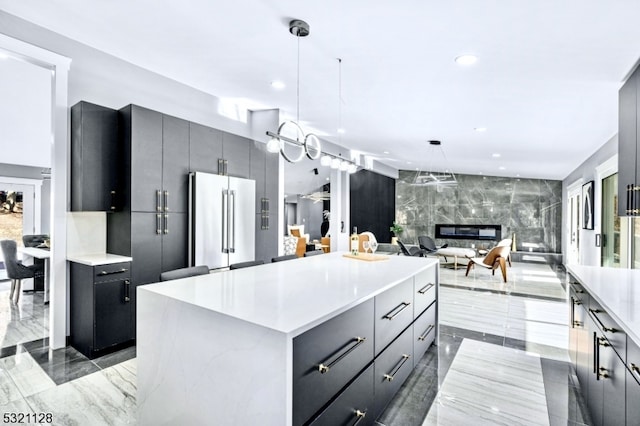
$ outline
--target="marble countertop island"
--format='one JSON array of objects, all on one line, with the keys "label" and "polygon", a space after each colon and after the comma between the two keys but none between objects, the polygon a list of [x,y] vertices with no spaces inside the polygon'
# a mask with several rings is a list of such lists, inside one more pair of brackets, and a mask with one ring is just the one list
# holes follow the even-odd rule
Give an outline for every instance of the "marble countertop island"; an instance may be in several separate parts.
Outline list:
[{"label": "marble countertop island", "polygon": [[285,426],[292,425],[294,339],[309,330],[376,297],[437,264],[436,259],[392,256],[380,261],[367,261],[345,258],[341,252],[321,255],[137,287],[138,424],[256,424]]},{"label": "marble countertop island", "polygon": [[636,344],[640,345],[640,270],[574,265],[566,265],[567,271],[583,285],[588,292],[597,301]]},{"label": "marble countertop island", "polygon": [[434,259],[389,255],[387,260],[370,262],[346,258],[342,253],[330,253],[325,255],[274,263],[253,267],[149,285],[139,288],[138,292],[150,292],[167,297],[227,316],[239,319],[284,333],[292,337],[376,295],[438,262]]}]

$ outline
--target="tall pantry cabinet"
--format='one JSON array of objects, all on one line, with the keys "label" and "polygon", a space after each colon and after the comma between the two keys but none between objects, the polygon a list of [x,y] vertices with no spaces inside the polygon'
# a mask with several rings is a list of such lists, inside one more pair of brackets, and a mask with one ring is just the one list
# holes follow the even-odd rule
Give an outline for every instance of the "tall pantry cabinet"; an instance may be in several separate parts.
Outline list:
[{"label": "tall pantry cabinet", "polygon": [[122,146],[123,175],[122,180],[123,206],[121,210],[108,215],[107,249],[109,253],[131,256],[134,260],[131,267],[132,301],[135,307],[135,286],[159,281],[160,272],[187,267],[188,222],[187,217],[189,159],[189,122],[135,105],[129,105],[119,110],[119,136]]}]

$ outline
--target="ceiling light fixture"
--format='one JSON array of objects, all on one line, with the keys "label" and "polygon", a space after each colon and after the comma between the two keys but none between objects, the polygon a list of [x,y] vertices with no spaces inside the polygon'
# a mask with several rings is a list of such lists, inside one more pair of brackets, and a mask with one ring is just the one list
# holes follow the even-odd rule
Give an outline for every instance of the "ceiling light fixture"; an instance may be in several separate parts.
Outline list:
[{"label": "ceiling light fixture", "polygon": [[473,129],[477,132],[486,132],[487,130],[487,128],[485,127],[477,127]]},{"label": "ceiling light fixture", "polygon": [[[295,19],[289,22],[289,32],[297,37],[297,92],[296,121],[286,121],[280,124],[277,133],[267,131],[267,135],[271,136],[271,140],[267,144],[267,149],[271,152],[277,145],[281,154],[288,162],[299,162],[305,155],[312,160],[319,158],[321,154],[321,148],[319,139],[313,134],[305,134],[299,124],[300,100],[300,38],[308,36],[310,27],[304,20]],[[287,149],[290,145],[294,149]]]},{"label": "ceiling light fixture", "polygon": [[457,185],[457,180],[454,173],[448,168],[448,162],[439,140],[430,140],[427,157],[429,161],[428,167],[426,171],[417,171],[416,175],[412,184],[416,186],[424,186],[435,185],[439,186],[444,185],[450,186]]},{"label": "ceiling light fixture", "polygon": [[461,55],[455,58],[455,62],[460,65],[467,66],[472,65],[476,63],[478,59],[477,56],[469,54],[464,54],[466,55]]},{"label": "ceiling light fixture", "polygon": [[271,82],[271,86],[275,89],[276,89],[280,90],[285,88],[286,87],[284,83],[281,81],[276,80]]},{"label": "ceiling light fixture", "polygon": [[501,154],[499,153],[493,153],[492,156],[494,158],[500,158],[501,156]]},{"label": "ceiling light fixture", "polygon": [[[342,159],[340,155],[336,155],[322,151],[319,138],[313,133],[305,134],[299,123],[300,77],[300,37],[305,37],[309,35],[309,25],[304,21],[296,19],[289,22],[289,32],[298,38],[297,81],[297,112],[296,121],[288,120],[280,124],[277,133],[267,131],[266,134],[271,137],[266,146],[268,152],[275,153],[279,152],[288,161],[294,163],[300,161],[305,155],[312,160],[321,158],[321,165],[353,173],[358,170],[358,166],[354,161]],[[342,59],[338,58],[339,70],[339,119],[338,134],[344,133],[341,124],[341,67]],[[287,146],[293,146],[293,150],[287,150]]]}]

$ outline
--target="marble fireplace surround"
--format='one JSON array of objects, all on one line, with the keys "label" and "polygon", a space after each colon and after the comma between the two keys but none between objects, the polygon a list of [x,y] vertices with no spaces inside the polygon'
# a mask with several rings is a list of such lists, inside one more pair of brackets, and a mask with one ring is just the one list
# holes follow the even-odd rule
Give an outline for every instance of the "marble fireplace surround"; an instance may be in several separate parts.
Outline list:
[{"label": "marble fireplace surround", "polygon": [[[411,185],[417,172],[400,170],[396,185],[396,220],[405,229],[400,239],[409,243],[416,243],[419,235],[435,236],[435,224],[461,224],[465,225],[502,224],[502,238],[512,238],[515,233],[516,251],[547,253],[561,253],[562,201],[562,181],[471,175],[457,175],[458,186],[421,186]],[[476,240],[446,239],[436,239],[437,244],[447,243],[451,246],[469,247],[483,245],[493,246],[496,242],[481,242]]]}]

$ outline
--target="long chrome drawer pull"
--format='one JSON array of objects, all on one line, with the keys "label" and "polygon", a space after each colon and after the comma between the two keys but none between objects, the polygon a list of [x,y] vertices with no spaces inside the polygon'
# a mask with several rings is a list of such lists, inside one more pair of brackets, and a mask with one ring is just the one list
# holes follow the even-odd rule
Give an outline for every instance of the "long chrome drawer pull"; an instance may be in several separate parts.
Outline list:
[{"label": "long chrome drawer pull", "polygon": [[114,274],[123,273],[128,271],[128,269],[124,268],[122,268],[122,269],[114,271],[103,271],[105,270],[98,272],[98,274],[96,275],[101,276],[110,275]]},{"label": "long chrome drawer pull", "polygon": [[383,319],[393,320],[394,318],[412,304],[409,302],[402,302],[383,317]]},{"label": "long chrome drawer pull", "polygon": [[355,412],[356,420],[353,424],[352,426],[356,426],[357,425],[365,418],[366,414],[366,412],[360,410],[356,410]]},{"label": "long chrome drawer pull", "polygon": [[[318,365],[318,371],[322,374],[326,373],[332,367],[340,361],[355,349],[367,339],[363,337],[355,337],[353,344],[342,353],[338,356],[332,361],[328,360]],[[351,344],[350,342],[341,349],[343,349]]]},{"label": "long chrome drawer pull", "polygon": [[613,333],[620,331],[614,328],[606,327],[601,321],[596,314],[600,313],[604,312],[603,311],[596,309],[589,309],[589,310],[593,315],[596,320],[601,327],[604,332],[608,332]]},{"label": "long chrome drawer pull", "polygon": [[392,372],[388,374],[384,374],[383,377],[388,381],[392,381],[397,373],[400,369],[410,357],[410,355],[404,354],[403,353],[401,361],[398,363],[396,367]]},{"label": "long chrome drawer pull", "polygon": [[424,294],[433,287],[434,287],[434,285],[433,283],[429,283],[418,291],[419,294]]},{"label": "long chrome drawer pull", "polygon": [[424,341],[426,338],[435,327],[433,324],[431,324],[424,333],[424,334],[418,337],[418,340]]}]

